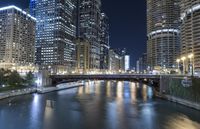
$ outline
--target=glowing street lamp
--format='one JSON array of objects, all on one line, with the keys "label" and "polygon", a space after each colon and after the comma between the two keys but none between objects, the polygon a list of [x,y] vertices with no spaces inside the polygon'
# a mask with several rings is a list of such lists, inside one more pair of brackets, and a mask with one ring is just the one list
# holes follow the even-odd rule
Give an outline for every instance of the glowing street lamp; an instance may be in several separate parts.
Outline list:
[{"label": "glowing street lamp", "polygon": [[194,56],[194,54],[189,54],[188,57],[190,59],[192,59]]}]

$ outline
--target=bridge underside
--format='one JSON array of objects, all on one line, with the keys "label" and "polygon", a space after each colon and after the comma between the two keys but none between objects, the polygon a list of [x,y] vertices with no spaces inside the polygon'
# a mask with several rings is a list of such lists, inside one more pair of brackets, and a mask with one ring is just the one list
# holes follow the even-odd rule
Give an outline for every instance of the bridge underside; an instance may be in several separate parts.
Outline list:
[{"label": "bridge underside", "polygon": [[158,84],[160,79],[160,76],[156,75],[151,76],[147,75],[54,75],[50,76],[50,77],[52,81],[52,84],[55,85],[62,83],[68,82],[70,81],[87,80],[113,80],[130,81],[134,81],[141,82],[149,84]]}]

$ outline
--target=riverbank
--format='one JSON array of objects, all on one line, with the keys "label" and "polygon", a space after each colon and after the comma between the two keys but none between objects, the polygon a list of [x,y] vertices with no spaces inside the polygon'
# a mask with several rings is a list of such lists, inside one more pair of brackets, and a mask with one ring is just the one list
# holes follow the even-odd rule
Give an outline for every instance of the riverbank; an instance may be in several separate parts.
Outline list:
[{"label": "riverbank", "polygon": [[8,91],[0,93],[0,101],[2,99],[6,99],[6,98],[18,96],[23,95],[35,93],[37,92],[37,88],[24,88],[26,89],[21,89]]},{"label": "riverbank", "polygon": [[0,93],[0,100],[8,98],[17,96],[30,94],[35,93],[43,94],[51,92],[56,91],[67,89],[73,88],[81,86],[85,85],[84,84],[83,82],[70,82],[72,83],[61,84],[55,87],[49,87],[33,88],[29,88],[14,90],[4,92]]},{"label": "riverbank", "polygon": [[176,97],[169,95],[161,95],[157,94],[156,97],[166,100],[172,102],[183,105],[184,106],[198,110],[200,110],[200,104],[196,103],[186,100]]},{"label": "riverbank", "polygon": [[55,87],[42,87],[37,89],[37,93],[38,93],[42,94],[56,91],[68,89],[77,87],[82,86],[85,84],[82,82],[70,82],[72,83],[61,84]]}]

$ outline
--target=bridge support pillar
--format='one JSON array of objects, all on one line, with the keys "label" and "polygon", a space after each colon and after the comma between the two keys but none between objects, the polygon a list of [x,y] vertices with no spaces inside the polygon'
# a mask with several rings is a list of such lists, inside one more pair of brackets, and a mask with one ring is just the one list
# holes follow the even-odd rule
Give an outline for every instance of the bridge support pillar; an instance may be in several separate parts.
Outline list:
[{"label": "bridge support pillar", "polygon": [[167,91],[169,86],[170,78],[168,77],[160,76],[160,94],[165,94]]},{"label": "bridge support pillar", "polygon": [[51,86],[52,84],[52,78],[51,80],[49,71],[45,70],[42,70],[38,72],[37,79],[38,79],[37,82],[37,86],[40,87]]}]

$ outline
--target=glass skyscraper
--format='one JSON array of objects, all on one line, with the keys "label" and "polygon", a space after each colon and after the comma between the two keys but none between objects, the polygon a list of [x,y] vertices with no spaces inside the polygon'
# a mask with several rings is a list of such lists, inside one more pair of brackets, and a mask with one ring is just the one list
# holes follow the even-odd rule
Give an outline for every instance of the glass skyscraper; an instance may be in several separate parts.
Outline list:
[{"label": "glass skyscraper", "polygon": [[87,39],[90,43],[90,69],[100,69],[100,32],[101,34],[100,27],[101,8],[101,0],[79,0],[79,36],[82,38]]},{"label": "glass skyscraper", "polygon": [[159,68],[172,68],[176,64],[176,60],[180,53],[180,1],[182,0],[147,0],[147,31],[148,35],[147,48],[147,56],[148,64],[152,69]]},{"label": "glass skyscraper", "polygon": [[101,51],[100,56],[100,69],[108,70],[106,69],[108,69],[109,61],[109,47],[110,49],[109,40],[109,23],[108,18],[105,13],[101,13],[101,22],[100,20],[101,24],[100,23],[101,27],[101,33],[100,37],[101,41],[100,43],[101,47],[100,53]]},{"label": "glass skyscraper", "polygon": [[36,57],[35,55],[36,60],[36,64],[43,66],[45,68],[51,68],[57,72],[64,71],[68,70],[68,71],[72,70],[75,66],[75,45],[74,41],[76,34],[76,29],[75,24],[73,20],[73,15],[75,8],[76,8],[73,0],[31,0],[30,3],[30,11],[33,16],[37,19],[36,30]]}]

